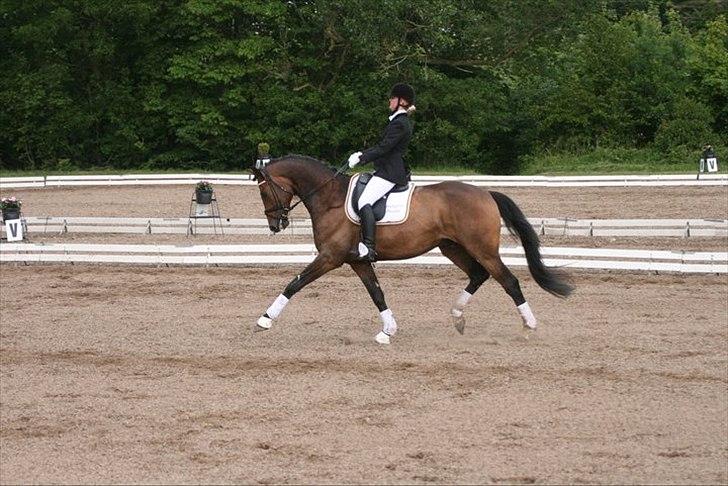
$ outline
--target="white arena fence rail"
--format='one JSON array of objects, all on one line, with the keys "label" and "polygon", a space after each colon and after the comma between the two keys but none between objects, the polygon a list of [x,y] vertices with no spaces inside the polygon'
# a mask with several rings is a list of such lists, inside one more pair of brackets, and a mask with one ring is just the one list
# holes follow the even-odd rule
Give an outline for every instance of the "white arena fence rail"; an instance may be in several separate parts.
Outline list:
[{"label": "white arena fence rail", "polygon": [[[670,175],[608,175],[586,176],[504,176],[472,175],[444,176],[414,175],[411,180],[418,185],[427,185],[447,181],[459,181],[479,186],[500,187],[582,187],[677,186],[728,186],[728,174],[687,174]],[[256,185],[250,174],[199,174],[147,174],[50,176],[28,177],[0,177],[0,189],[46,187],[92,186],[155,185],[190,185],[202,180],[221,185]]]},{"label": "white arena fence rail", "polygon": [[[169,234],[212,234],[220,231],[220,225],[225,235],[270,235],[267,219],[233,219],[223,218],[214,225],[212,220],[208,218],[194,220],[187,218],[126,218],[104,217],[23,217],[26,231],[31,234],[96,233]],[[528,218],[537,234],[549,236],[582,236],[605,237],[625,236],[636,237],[728,237],[728,220],[709,219],[594,219],[555,218]],[[311,219],[297,219],[293,218],[289,227],[279,234],[293,236],[312,236]],[[506,235],[507,231],[503,226],[502,233]],[[4,225],[0,231],[5,231]]]},{"label": "white arena fence rail", "polygon": [[[293,244],[193,245],[187,246],[165,245],[46,244],[17,243],[0,243],[0,262],[51,263],[94,263],[160,265],[258,265],[307,264],[315,258],[316,250],[313,244]],[[728,252],[679,252],[659,250],[608,249],[545,247],[541,249],[546,266],[583,269],[626,270],[633,271],[728,274]],[[378,263],[385,265],[443,265],[452,263],[436,249],[426,254],[412,259]],[[501,247],[500,252],[506,265],[528,266],[521,246],[511,247]]]}]

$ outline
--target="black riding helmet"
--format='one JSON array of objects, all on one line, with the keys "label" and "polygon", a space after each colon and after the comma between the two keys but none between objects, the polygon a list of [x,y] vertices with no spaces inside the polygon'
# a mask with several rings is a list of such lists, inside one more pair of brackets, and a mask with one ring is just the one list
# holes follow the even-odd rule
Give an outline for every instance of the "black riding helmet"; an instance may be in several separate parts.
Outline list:
[{"label": "black riding helmet", "polygon": [[415,93],[413,88],[409,84],[403,83],[398,83],[393,86],[391,91],[390,98],[393,98],[397,97],[405,100],[411,105],[413,105],[415,101]]}]

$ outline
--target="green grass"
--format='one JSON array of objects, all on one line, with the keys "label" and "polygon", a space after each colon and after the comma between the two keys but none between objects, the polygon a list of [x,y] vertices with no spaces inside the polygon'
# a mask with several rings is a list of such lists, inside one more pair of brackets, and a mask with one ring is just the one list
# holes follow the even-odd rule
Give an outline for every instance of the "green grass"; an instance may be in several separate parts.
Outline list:
[{"label": "green grass", "polygon": [[413,168],[411,172],[415,175],[465,175],[475,173],[474,169],[468,167],[451,165],[440,165],[436,166],[422,167]]},{"label": "green grass", "polygon": [[203,174],[221,173],[226,174],[247,174],[248,172],[243,170],[229,171],[212,170],[200,168],[196,169],[149,169],[145,168],[133,169],[94,168],[85,170],[69,170],[65,171],[57,170],[25,170],[0,170],[0,177],[31,177],[48,176],[77,175],[102,175],[147,174],[194,174],[198,173]]},{"label": "green grass", "polygon": [[[519,175],[580,175],[619,174],[695,174],[698,170],[699,151],[670,154],[666,155],[652,149],[604,148],[585,153],[548,153],[535,155],[522,156]],[[226,172],[200,168],[196,169],[119,169],[97,168],[85,170],[51,171],[34,170],[30,171],[0,170],[0,177],[64,175],[130,174],[197,173],[248,173],[243,170]],[[472,168],[456,165],[439,164],[425,167],[415,167],[412,172],[417,175],[463,175],[475,173]],[[720,172],[724,173],[728,156],[721,157],[722,153],[728,152],[728,148],[717,147]],[[349,172],[372,171],[372,166],[368,165]]]},{"label": "green grass", "polygon": [[600,149],[584,154],[558,153],[523,157],[520,173],[524,175],[548,175],[623,174],[669,174],[698,173],[699,154],[679,154],[665,155],[650,149]]},{"label": "green grass", "polygon": [[[101,175],[108,174],[112,175],[135,174],[162,174],[166,173],[173,174],[198,173],[206,174],[213,173],[238,174],[245,174],[249,172],[245,171],[222,171],[203,169],[185,169],[175,170],[171,169],[167,170],[133,169],[128,170],[103,168],[104,169],[96,169],[69,171],[53,171],[31,170],[26,171],[16,170],[0,170],[0,177],[28,177],[49,176],[72,175]],[[413,172],[418,175],[460,175],[473,173],[473,169],[461,166],[443,166],[422,168],[413,169]],[[373,171],[371,164],[363,167],[350,170],[347,173],[364,172]]]}]

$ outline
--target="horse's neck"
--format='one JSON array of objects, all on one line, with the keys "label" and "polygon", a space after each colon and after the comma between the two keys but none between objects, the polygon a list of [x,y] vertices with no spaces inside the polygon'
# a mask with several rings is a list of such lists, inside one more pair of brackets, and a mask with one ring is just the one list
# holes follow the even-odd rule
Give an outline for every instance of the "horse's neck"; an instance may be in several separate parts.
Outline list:
[{"label": "horse's neck", "polygon": [[324,173],[324,171],[318,169],[314,170],[302,168],[297,168],[297,170],[292,170],[289,178],[294,186],[294,190],[299,197],[304,197],[309,193],[314,190],[325,181],[328,175]]},{"label": "horse's neck", "polygon": [[330,170],[314,166],[303,167],[295,162],[281,162],[288,165],[285,169],[286,176],[294,186],[294,193],[302,200],[313,220],[332,207],[340,207],[344,202],[346,191],[342,187],[340,182]]}]

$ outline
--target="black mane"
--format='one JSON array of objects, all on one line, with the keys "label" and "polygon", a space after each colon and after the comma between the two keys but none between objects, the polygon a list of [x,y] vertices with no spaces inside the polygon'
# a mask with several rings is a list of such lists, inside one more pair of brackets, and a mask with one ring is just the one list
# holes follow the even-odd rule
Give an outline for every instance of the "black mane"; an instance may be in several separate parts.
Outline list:
[{"label": "black mane", "polygon": [[306,162],[315,163],[322,166],[327,169],[333,172],[335,172],[339,169],[328,163],[310,156],[303,155],[297,154],[288,154],[281,157],[275,158],[271,160],[270,164],[280,161],[290,159],[299,159]]}]

